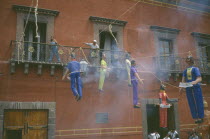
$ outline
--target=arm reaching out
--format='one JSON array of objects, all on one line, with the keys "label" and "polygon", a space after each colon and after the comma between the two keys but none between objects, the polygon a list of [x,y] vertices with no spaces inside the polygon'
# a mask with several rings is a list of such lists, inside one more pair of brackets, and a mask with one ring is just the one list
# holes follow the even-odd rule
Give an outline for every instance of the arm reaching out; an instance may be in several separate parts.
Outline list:
[{"label": "arm reaching out", "polygon": [[200,76],[198,77],[197,77],[195,81],[192,81],[193,86],[194,85],[202,81],[202,77]]},{"label": "arm reaching out", "polygon": [[143,79],[140,78],[137,72],[135,72],[135,75],[140,82],[142,85],[143,83]]},{"label": "arm reaching out", "polygon": [[69,71],[67,68],[62,78],[62,80],[64,80],[66,76]]}]

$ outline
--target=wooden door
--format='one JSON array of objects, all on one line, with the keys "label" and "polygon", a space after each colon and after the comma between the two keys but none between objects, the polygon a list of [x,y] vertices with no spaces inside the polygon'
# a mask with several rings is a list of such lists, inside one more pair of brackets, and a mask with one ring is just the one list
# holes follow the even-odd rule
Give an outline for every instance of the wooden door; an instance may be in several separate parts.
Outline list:
[{"label": "wooden door", "polygon": [[48,117],[48,111],[46,110],[6,110],[4,114],[4,139],[13,139],[15,135],[15,139],[47,139]]},{"label": "wooden door", "polygon": [[48,118],[48,114],[45,110],[41,111],[40,110],[38,111],[31,110],[27,112],[27,122],[28,126],[27,124],[28,130],[27,128],[28,135],[28,139],[47,139],[47,130]]},{"label": "wooden door", "polygon": [[4,115],[4,139],[10,139],[14,138],[15,135],[17,139],[21,139],[23,138],[24,126],[25,116],[23,112],[21,111],[15,110],[11,111],[9,110],[5,110]]}]

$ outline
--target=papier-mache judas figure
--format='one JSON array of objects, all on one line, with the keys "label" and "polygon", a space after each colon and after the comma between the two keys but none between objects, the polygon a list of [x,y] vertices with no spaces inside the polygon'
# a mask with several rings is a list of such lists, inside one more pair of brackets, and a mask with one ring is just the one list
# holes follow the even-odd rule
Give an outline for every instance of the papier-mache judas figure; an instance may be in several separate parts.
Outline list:
[{"label": "papier-mache judas figure", "polygon": [[138,87],[139,81],[142,85],[143,83],[143,79],[140,78],[137,71],[136,64],[135,60],[132,60],[131,63],[130,74],[131,78],[131,82],[133,89],[133,107],[136,108],[140,108],[140,105],[138,103]]},{"label": "papier-mache judas figure", "polygon": [[184,70],[182,80],[182,82],[190,83],[192,85],[188,87],[186,87],[186,94],[192,117],[195,121],[195,123],[202,123],[203,121],[204,115],[203,98],[202,91],[199,83],[202,81],[201,73],[200,72],[198,67],[194,67],[194,60],[191,54],[190,53],[186,59],[186,63],[188,64],[188,68]]},{"label": "papier-mache judas figure", "polygon": [[76,60],[75,54],[72,53],[71,56],[72,61],[67,64],[65,73],[64,74],[62,78],[63,81],[68,73],[69,71],[70,73],[69,75],[71,84],[71,89],[76,100],[79,101],[82,97],[82,83],[80,75],[80,63],[77,61]]},{"label": "papier-mache judas figure", "polygon": [[126,67],[128,78],[128,86],[132,86],[131,83],[130,70],[131,66],[130,55],[129,53],[126,53],[125,57],[125,61]]},{"label": "papier-mache judas figure", "polygon": [[106,56],[104,52],[102,55],[102,58],[100,68],[100,73],[99,84],[98,89],[99,93],[103,92],[103,87],[106,75],[107,70],[108,68],[107,69]]},{"label": "papier-mache judas figure", "polygon": [[168,103],[173,102],[177,102],[177,100],[170,100],[166,92],[165,91],[165,85],[161,84],[160,88],[159,97],[159,101],[160,107],[159,111],[160,121],[160,127],[165,128],[167,128],[167,119],[168,121],[167,116],[167,109],[170,108],[171,104]]}]

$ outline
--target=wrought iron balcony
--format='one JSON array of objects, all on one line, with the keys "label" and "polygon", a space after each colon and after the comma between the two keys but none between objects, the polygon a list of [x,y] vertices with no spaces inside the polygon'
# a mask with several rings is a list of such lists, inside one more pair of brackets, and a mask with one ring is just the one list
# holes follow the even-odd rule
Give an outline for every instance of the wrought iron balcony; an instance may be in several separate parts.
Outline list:
[{"label": "wrought iron balcony", "polygon": [[[107,54],[106,55],[106,60],[109,67],[113,68],[124,69],[125,67],[125,56],[126,52],[118,50],[93,49],[85,47],[64,46],[58,45],[54,45],[54,46],[50,44],[33,42],[26,42],[11,41],[10,47],[12,48],[13,52],[12,51],[10,62],[11,60],[11,67],[15,68],[14,67],[16,63],[21,63],[25,65],[25,73],[28,73],[27,67],[28,69],[29,64],[37,64],[38,66],[39,71],[41,71],[42,65],[47,65],[51,66],[51,70],[55,68],[55,66],[65,66],[71,59],[70,54],[74,52],[76,56],[76,60],[79,61],[85,60],[88,64],[89,67],[94,67],[99,68],[100,66],[100,62],[102,54],[103,53]],[[11,68],[11,72],[13,73],[16,71],[12,69]]]},{"label": "wrought iron balcony", "polygon": [[[154,57],[154,59],[156,71],[160,72],[169,73],[178,73],[178,74],[183,72],[185,68],[187,68],[188,65],[186,64],[185,59],[185,58],[170,56],[161,56],[157,57]],[[210,75],[210,61],[199,59],[195,59],[195,64],[193,65],[199,68],[202,75]]]}]

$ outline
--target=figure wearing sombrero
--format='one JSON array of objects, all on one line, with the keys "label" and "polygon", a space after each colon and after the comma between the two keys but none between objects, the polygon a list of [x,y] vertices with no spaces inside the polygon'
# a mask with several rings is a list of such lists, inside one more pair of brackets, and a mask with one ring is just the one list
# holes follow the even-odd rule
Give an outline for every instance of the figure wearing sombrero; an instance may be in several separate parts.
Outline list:
[{"label": "figure wearing sombrero", "polygon": [[194,67],[194,60],[191,53],[189,51],[189,54],[187,58],[186,59],[186,63],[188,64],[188,68],[184,70],[182,80],[182,82],[185,82],[190,83],[194,86],[190,87],[187,87],[186,90],[186,94],[192,117],[195,121],[195,123],[202,123],[203,121],[204,115],[203,98],[202,92],[201,88],[199,84],[202,80],[201,74],[198,67]]}]

